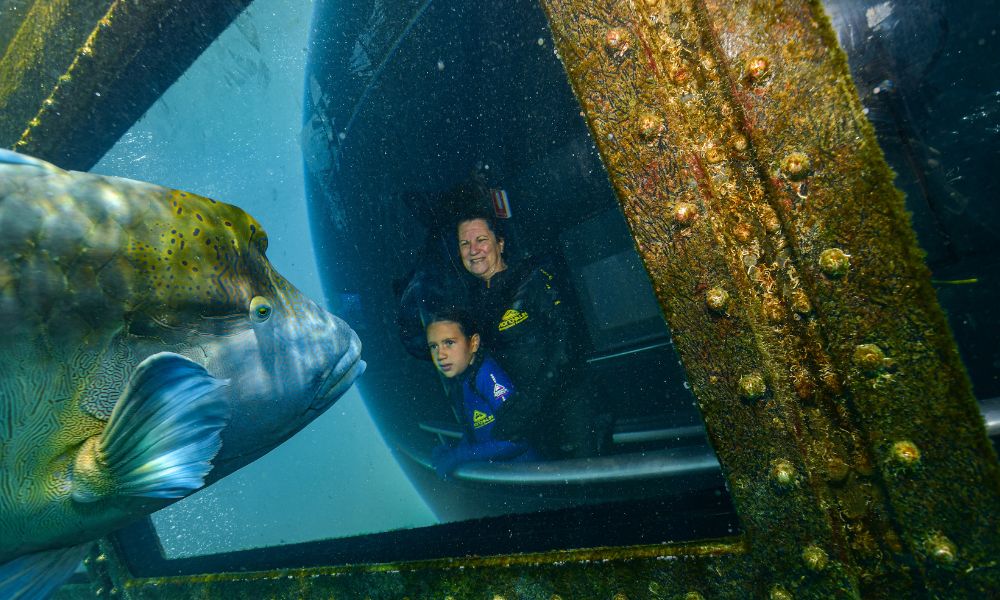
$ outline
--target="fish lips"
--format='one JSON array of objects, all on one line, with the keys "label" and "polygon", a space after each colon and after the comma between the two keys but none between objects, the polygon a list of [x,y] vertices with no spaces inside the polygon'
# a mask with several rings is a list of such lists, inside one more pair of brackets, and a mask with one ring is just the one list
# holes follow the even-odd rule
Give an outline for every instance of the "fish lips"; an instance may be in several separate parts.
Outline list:
[{"label": "fish lips", "polygon": [[310,410],[321,412],[325,411],[340,398],[366,369],[366,362],[360,359],[360,351],[352,351],[344,355],[336,364],[331,366],[321,377],[321,382],[309,406]]}]

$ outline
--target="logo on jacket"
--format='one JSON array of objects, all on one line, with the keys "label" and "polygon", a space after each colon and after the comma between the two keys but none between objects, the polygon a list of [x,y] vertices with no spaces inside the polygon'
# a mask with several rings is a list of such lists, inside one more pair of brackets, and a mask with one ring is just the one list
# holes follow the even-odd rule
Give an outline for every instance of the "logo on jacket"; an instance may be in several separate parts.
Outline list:
[{"label": "logo on jacket", "polygon": [[495,420],[495,417],[478,410],[473,411],[473,426],[477,429],[485,426],[491,423]]},{"label": "logo on jacket", "polygon": [[501,384],[497,380],[494,374],[491,373],[490,376],[494,384],[493,393],[495,398],[500,398],[505,401],[505,395],[508,394],[508,390]]},{"label": "logo on jacket", "polygon": [[498,331],[504,331],[521,323],[528,319],[528,315],[526,312],[513,309],[508,309],[504,314],[499,324]]}]

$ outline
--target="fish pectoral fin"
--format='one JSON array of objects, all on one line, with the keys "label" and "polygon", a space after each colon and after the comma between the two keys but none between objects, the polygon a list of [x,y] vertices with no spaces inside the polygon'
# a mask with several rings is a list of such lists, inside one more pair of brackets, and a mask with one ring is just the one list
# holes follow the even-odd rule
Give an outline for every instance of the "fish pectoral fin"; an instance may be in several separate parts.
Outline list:
[{"label": "fish pectoral fin", "polygon": [[230,411],[224,395],[215,392],[229,382],[214,377],[196,362],[175,353],[159,353],[149,357],[139,364],[113,410],[106,429],[101,435],[85,442],[74,458],[72,496],[78,502],[91,502],[114,495],[172,498],[182,497],[203,486],[205,477],[212,468],[211,462],[221,447],[220,432],[228,422]]},{"label": "fish pectoral fin", "polygon": [[47,598],[74,573],[77,567],[91,548],[93,543],[89,542],[81,545],[38,552],[21,556],[1,565],[0,566],[0,598],[22,600],[43,600]]}]

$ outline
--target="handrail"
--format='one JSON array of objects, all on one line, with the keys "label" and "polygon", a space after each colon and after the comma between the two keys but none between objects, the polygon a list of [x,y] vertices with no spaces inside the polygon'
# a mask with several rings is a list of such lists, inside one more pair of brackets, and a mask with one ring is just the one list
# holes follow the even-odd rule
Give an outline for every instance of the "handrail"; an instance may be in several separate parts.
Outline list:
[{"label": "handrail", "polygon": [[[455,479],[470,482],[515,485],[574,485],[620,483],[642,480],[684,478],[685,485],[693,485],[698,481],[721,480],[718,461],[711,447],[706,444],[693,444],[663,450],[627,453],[593,458],[553,460],[527,463],[489,462],[468,463],[459,467],[452,475]],[[615,443],[646,441],[676,437],[687,439],[699,437],[704,431],[703,426],[686,426],[676,428],[627,431],[620,430],[615,433]],[[980,408],[990,438],[1000,437],[1000,397],[980,401]],[[423,430],[449,437],[461,437],[461,428],[456,424],[437,422],[424,422],[419,425]],[[400,448],[405,455],[427,469],[433,469],[429,455],[416,449]]]}]

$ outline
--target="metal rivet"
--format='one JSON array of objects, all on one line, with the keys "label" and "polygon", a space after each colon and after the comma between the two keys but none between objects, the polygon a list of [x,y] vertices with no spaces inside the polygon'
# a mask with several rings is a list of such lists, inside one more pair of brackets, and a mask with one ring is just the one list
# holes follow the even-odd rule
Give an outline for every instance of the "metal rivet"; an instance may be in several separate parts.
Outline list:
[{"label": "metal rivet", "polygon": [[627,49],[626,33],[621,29],[610,29],[605,35],[605,47],[610,52],[616,53]]},{"label": "metal rivet", "polygon": [[883,369],[885,365],[886,359],[885,355],[881,348],[875,344],[862,344],[857,346],[853,355],[854,361],[859,367],[868,372],[874,372]]},{"label": "metal rivet", "polygon": [[738,153],[742,153],[746,151],[748,147],[748,142],[745,136],[738,134],[736,134],[731,137],[730,142],[731,147]]},{"label": "metal rivet", "polygon": [[697,215],[697,208],[692,204],[684,202],[679,202],[674,206],[673,217],[675,222],[681,225],[688,225]]},{"label": "metal rivet", "polygon": [[706,303],[710,309],[719,312],[723,311],[727,307],[729,300],[729,296],[728,292],[721,288],[717,287],[709,289],[706,293]]},{"label": "metal rivet", "polygon": [[769,596],[770,600],[792,600],[793,596],[781,585],[775,585],[770,589]]},{"label": "metal rivet", "polygon": [[638,122],[638,128],[640,136],[645,140],[649,140],[658,136],[664,129],[663,123],[661,119],[655,115],[649,114],[640,115]]},{"label": "metal rivet", "polygon": [[819,261],[820,267],[825,274],[831,277],[837,277],[845,275],[848,271],[850,266],[850,257],[842,250],[838,248],[830,248],[823,251],[820,256]]},{"label": "metal rivet", "polygon": [[771,474],[772,478],[780,485],[786,487],[795,483],[796,477],[796,473],[793,465],[788,461],[784,459],[777,459],[772,463]]},{"label": "metal rivet", "polygon": [[906,440],[894,442],[891,451],[891,455],[892,459],[899,463],[906,465],[912,465],[918,463],[922,457],[918,447],[913,442]]},{"label": "metal rivet", "polygon": [[811,162],[807,155],[801,151],[796,151],[789,154],[782,160],[781,169],[785,176],[792,180],[800,180],[809,175],[811,167]]},{"label": "metal rivet", "polygon": [[946,564],[953,563],[957,557],[957,549],[954,543],[942,534],[938,533],[929,537],[925,542],[925,548],[929,556],[939,563]]},{"label": "metal rivet", "polygon": [[762,375],[758,373],[751,373],[741,377],[739,381],[739,387],[741,395],[748,400],[752,400],[760,398],[766,393],[767,389],[766,384]]},{"label": "metal rivet", "polygon": [[721,149],[713,145],[707,148],[705,152],[705,158],[708,163],[713,164],[721,162],[725,157]]},{"label": "metal rivet", "polygon": [[791,295],[791,308],[797,313],[801,315],[809,314],[812,310],[811,302],[805,292],[801,290],[794,290]]},{"label": "metal rivet", "polygon": [[828,561],[828,555],[823,549],[815,545],[810,545],[803,550],[802,557],[807,567],[811,570],[819,572],[826,568]]},{"label": "metal rivet", "polygon": [[759,56],[751,59],[747,62],[746,69],[746,73],[749,78],[753,80],[758,80],[764,77],[768,74],[770,67],[769,61],[764,56]]}]

